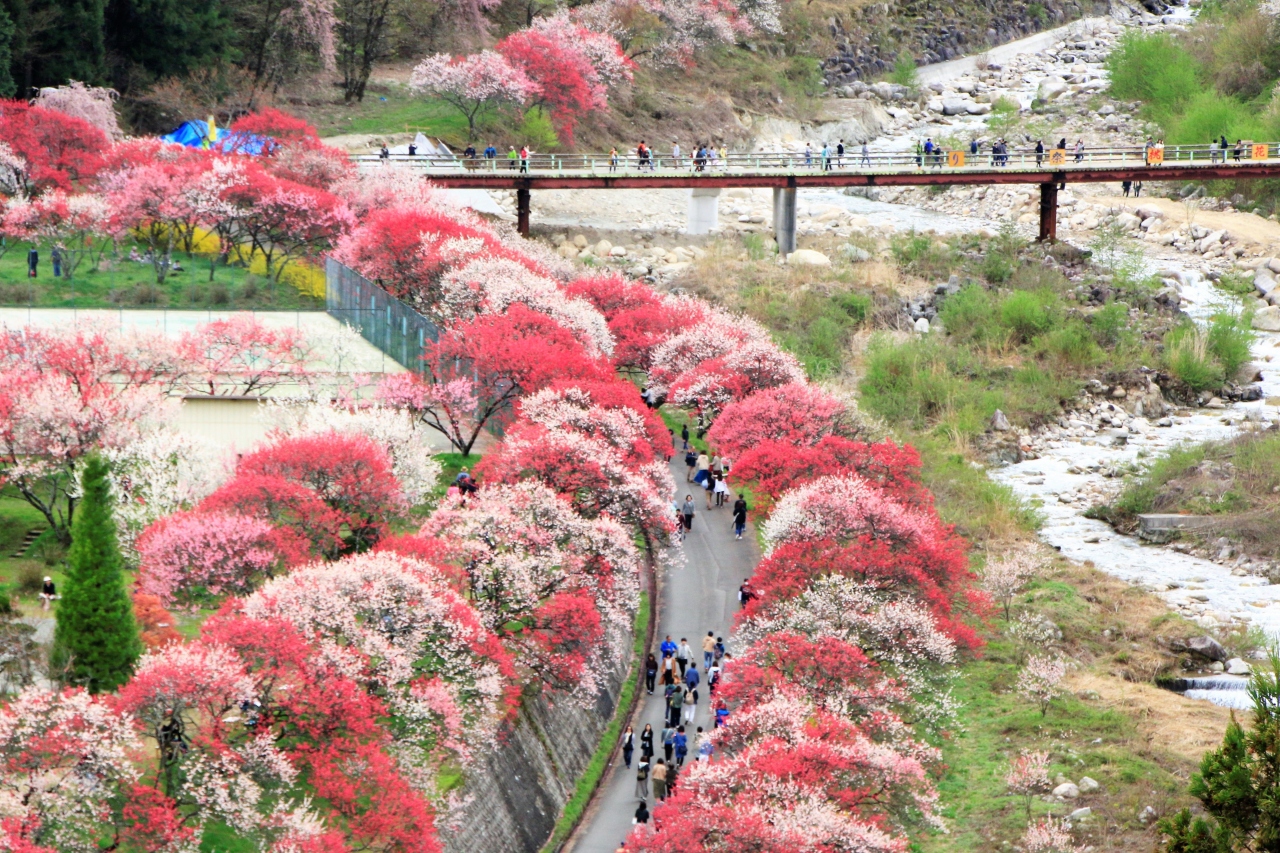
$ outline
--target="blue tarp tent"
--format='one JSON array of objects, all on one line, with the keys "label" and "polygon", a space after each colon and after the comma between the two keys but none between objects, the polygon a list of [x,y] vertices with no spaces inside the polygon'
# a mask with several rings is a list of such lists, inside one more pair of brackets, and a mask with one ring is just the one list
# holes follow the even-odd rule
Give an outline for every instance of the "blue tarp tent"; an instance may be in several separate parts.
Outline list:
[{"label": "blue tarp tent", "polygon": [[[260,155],[269,142],[268,138],[250,134],[234,133],[222,130],[213,148],[224,153],[231,152],[253,155]],[[160,137],[162,141],[194,148],[202,148],[208,132],[208,124],[202,120],[188,120],[170,133]]]}]

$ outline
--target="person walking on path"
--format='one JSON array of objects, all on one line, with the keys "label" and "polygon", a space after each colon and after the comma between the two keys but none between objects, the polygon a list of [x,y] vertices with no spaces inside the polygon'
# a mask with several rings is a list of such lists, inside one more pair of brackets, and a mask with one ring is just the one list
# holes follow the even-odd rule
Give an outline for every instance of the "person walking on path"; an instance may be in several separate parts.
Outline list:
[{"label": "person walking on path", "polygon": [[733,526],[736,537],[740,541],[746,526],[748,507],[743,493],[740,493],[733,506]]},{"label": "person walking on path", "polygon": [[674,656],[677,650],[677,645],[672,639],[670,634],[666,634],[664,640],[660,645],[660,652],[663,657],[670,657]]},{"label": "person walking on path", "polygon": [[691,495],[687,495],[682,507],[682,514],[685,531],[691,531],[692,523],[696,510]]},{"label": "person walking on path", "polygon": [[625,766],[630,769],[632,756],[634,751],[634,734],[632,726],[628,725],[625,730],[621,738],[622,750]]},{"label": "person walking on path", "polygon": [[739,590],[739,601],[743,607],[747,606],[752,598],[753,594],[750,587],[750,583],[749,579],[745,579]]},{"label": "person walking on path", "polygon": [[642,800],[647,800],[650,794],[649,787],[649,765],[646,761],[637,762],[636,783],[635,797]]},{"label": "person walking on path", "polygon": [[1125,198],[1129,197],[1131,192],[1132,183],[1129,179],[1122,182],[1122,193]]},{"label": "person walking on path", "polygon": [[684,676],[684,681],[689,689],[696,689],[700,683],[701,677],[695,662],[691,661]]},{"label": "person walking on path", "polygon": [[665,655],[662,661],[662,676],[661,680],[664,686],[668,686],[675,683],[675,679],[674,670],[675,664],[673,655]]},{"label": "person walking on path", "polygon": [[712,510],[712,500],[716,487],[717,477],[708,470],[707,475],[703,481],[703,486],[706,499],[706,506],[707,510]]},{"label": "person walking on path", "polygon": [[664,752],[664,756],[666,764],[670,765],[673,759],[674,749],[674,739],[676,731],[674,726],[666,725],[662,732],[662,741]]},{"label": "person walking on path", "polygon": [[654,754],[654,732],[651,724],[646,724],[640,736],[641,754],[642,760],[651,761]]},{"label": "person walking on path", "polygon": [[689,432],[688,423],[682,424],[681,437],[683,444],[682,450],[689,451],[689,440],[690,436]]},{"label": "person walking on path", "polygon": [[688,739],[683,726],[679,726],[676,731],[674,742],[674,748],[677,768],[682,767],[688,752]]},{"label": "person walking on path", "polygon": [[708,455],[704,452],[698,455],[696,461],[696,472],[694,476],[694,481],[702,484],[709,473],[710,463]]},{"label": "person walking on path", "polygon": [[686,453],[684,461],[687,467],[686,482],[692,482],[696,470],[698,458],[696,451],[687,447],[687,436],[686,439]]},{"label": "person walking on path", "polygon": [[636,825],[648,824],[650,816],[646,801],[642,799],[637,807],[634,816],[634,821]]},{"label": "person walking on path", "polygon": [[715,479],[715,486],[714,490],[715,498],[715,506],[718,508],[724,505],[731,494],[724,475],[717,475]]},{"label": "person walking on path", "polygon": [[684,702],[684,689],[677,685],[670,686],[671,692],[668,699],[668,724],[673,727],[679,726]]},{"label": "person walking on path", "polygon": [[653,785],[653,795],[656,801],[661,802],[665,801],[667,793],[667,764],[660,758],[653,767],[651,774]]},{"label": "person walking on path", "polygon": [[650,652],[646,660],[645,671],[645,684],[648,695],[652,695],[654,691],[655,683],[659,667],[656,657]]},{"label": "person walking on path", "polygon": [[702,642],[704,657],[704,670],[709,670],[715,659],[715,651],[716,643],[713,631],[708,631],[706,636]]},{"label": "person walking on path", "polygon": [[676,659],[679,666],[681,680],[685,679],[685,674],[690,661],[693,657],[693,651],[686,638],[682,637],[676,653]]},{"label": "person walking on path", "polygon": [[686,725],[691,725],[694,721],[696,716],[698,696],[697,691],[691,688],[684,690],[684,696],[681,720],[682,724]]}]

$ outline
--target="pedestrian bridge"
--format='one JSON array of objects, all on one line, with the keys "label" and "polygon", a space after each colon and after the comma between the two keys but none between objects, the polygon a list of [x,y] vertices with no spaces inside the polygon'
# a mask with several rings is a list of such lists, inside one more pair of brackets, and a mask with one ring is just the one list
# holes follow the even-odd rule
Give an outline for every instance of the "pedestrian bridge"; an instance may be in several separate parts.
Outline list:
[{"label": "pedestrian bridge", "polygon": [[719,192],[726,188],[772,188],[774,192],[774,230],[781,253],[794,251],[797,188],[1035,184],[1041,189],[1039,240],[1056,241],[1057,192],[1068,183],[1103,183],[1171,181],[1190,182],[1226,179],[1280,177],[1280,144],[1250,142],[1220,150],[1206,146],[1161,146],[1075,150],[1057,148],[1038,153],[1030,149],[941,151],[929,154],[906,152],[870,152],[864,156],[858,147],[848,147],[842,157],[814,152],[766,152],[733,154],[706,160],[657,154],[642,162],[632,150],[624,154],[531,154],[527,159],[489,158],[466,159],[393,155],[385,158],[373,155],[354,158],[363,169],[394,163],[419,168],[441,187],[479,189],[515,189],[519,232],[528,235],[530,192],[540,189],[601,189],[690,188],[689,233],[705,233],[715,225]]}]

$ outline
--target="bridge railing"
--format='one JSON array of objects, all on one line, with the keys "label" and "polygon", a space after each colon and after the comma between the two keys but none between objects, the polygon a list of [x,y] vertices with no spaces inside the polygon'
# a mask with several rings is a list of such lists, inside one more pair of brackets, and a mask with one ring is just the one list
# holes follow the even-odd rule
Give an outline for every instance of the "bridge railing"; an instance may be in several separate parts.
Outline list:
[{"label": "bridge railing", "polygon": [[665,152],[642,160],[634,153],[531,154],[526,160],[505,157],[449,158],[402,155],[364,155],[353,158],[365,168],[388,163],[405,164],[431,172],[560,175],[585,175],[604,176],[654,172],[819,174],[827,170],[872,173],[934,170],[951,171],[1002,169],[1033,171],[1173,165],[1184,166],[1207,166],[1255,163],[1280,157],[1280,144],[1247,142],[1221,149],[1207,145],[1098,148],[1050,148],[1041,153],[1024,146],[999,152],[986,145],[978,150],[919,152],[906,151],[862,153],[859,147],[847,147],[844,155],[792,151],[731,153],[723,157],[694,158],[684,154],[676,158]]}]

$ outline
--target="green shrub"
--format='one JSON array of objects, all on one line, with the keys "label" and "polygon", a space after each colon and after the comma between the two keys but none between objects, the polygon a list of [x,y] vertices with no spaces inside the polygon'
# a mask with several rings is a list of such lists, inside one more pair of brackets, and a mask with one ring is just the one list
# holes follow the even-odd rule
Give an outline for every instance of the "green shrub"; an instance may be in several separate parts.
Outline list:
[{"label": "green shrub", "polygon": [[871,312],[872,300],[869,295],[849,291],[838,293],[832,297],[836,305],[855,323],[860,325],[866,321]]},{"label": "green shrub", "polygon": [[1126,304],[1115,302],[1111,302],[1093,313],[1089,319],[1089,325],[1095,340],[1102,347],[1110,349],[1115,347],[1131,335],[1129,314]]},{"label": "green shrub", "polygon": [[1198,64],[1192,55],[1167,33],[1145,33],[1130,31],[1119,40],[1106,62],[1111,80],[1111,93],[1117,98],[1144,101],[1156,117],[1173,115],[1202,91]]},{"label": "green shrub", "polygon": [[1000,95],[992,104],[992,113],[999,115],[1017,114],[1021,108],[1019,104],[1016,100],[1004,95]]},{"label": "green shrub", "polygon": [[1203,391],[1220,388],[1225,377],[1222,367],[1210,352],[1207,335],[1193,323],[1185,323],[1165,334],[1163,358],[1165,369],[1193,391]]},{"label": "green shrub", "polygon": [[1037,292],[1017,291],[1004,298],[999,307],[1000,324],[1012,332],[1016,341],[1020,343],[1028,343],[1051,328],[1057,316],[1056,295],[1043,291]]},{"label": "green shrub", "polygon": [[948,334],[959,340],[969,342],[980,342],[993,340],[998,332],[995,320],[997,312],[991,295],[982,285],[970,285],[964,287],[958,292],[948,297],[943,303],[939,311],[939,317]]},{"label": "green shrub", "polygon": [[1017,264],[1016,260],[995,252],[988,252],[984,258],[981,267],[981,273],[986,280],[993,284],[1002,284],[1008,281],[1014,273]]},{"label": "green shrub", "polygon": [[37,595],[43,587],[43,577],[47,574],[41,564],[34,561],[24,560],[17,563],[14,572],[14,579],[11,585],[14,590],[20,594],[29,595]]},{"label": "green shrub", "polygon": [[1251,324],[1252,319],[1249,312],[1235,313],[1223,311],[1213,314],[1206,336],[1209,353],[1219,362],[1225,378],[1233,378],[1251,357],[1251,347],[1255,337]]},{"label": "green shrub", "polygon": [[904,86],[914,90],[918,87],[918,80],[917,67],[913,58],[905,51],[899,55],[887,77],[889,82]]},{"label": "green shrub", "polygon": [[559,139],[548,113],[545,109],[536,105],[525,112],[516,130],[518,137],[533,150],[544,151],[556,147],[559,143]]},{"label": "green shrub", "polygon": [[1039,341],[1041,351],[1050,358],[1064,365],[1079,369],[1092,367],[1102,362],[1103,353],[1088,328],[1083,322],[1075,321],[1044,335]]}]

